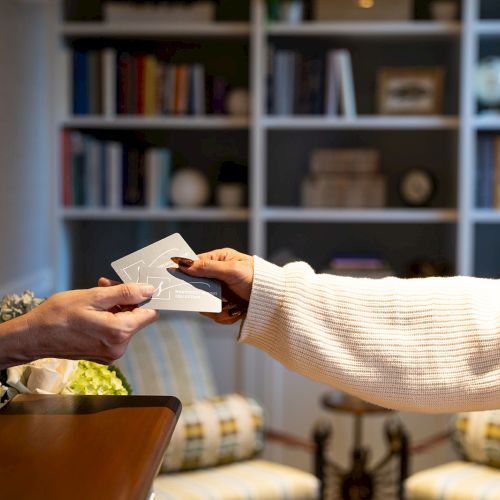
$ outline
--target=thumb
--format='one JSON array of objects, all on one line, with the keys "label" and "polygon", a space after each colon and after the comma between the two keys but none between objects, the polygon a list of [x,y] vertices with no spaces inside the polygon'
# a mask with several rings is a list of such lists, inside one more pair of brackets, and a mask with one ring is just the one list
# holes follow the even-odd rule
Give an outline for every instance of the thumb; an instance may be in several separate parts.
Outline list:
[{"label": "thumb", "polygon": [[154,292],[154,287],[150,285],[137,283],[128,283],[114,286],[104,287],[98,287],[93,289],[95,295],[94,299],[94,303],[98,308],[109,309],[117,305],[132,305],[141,303],[151,298]]}]

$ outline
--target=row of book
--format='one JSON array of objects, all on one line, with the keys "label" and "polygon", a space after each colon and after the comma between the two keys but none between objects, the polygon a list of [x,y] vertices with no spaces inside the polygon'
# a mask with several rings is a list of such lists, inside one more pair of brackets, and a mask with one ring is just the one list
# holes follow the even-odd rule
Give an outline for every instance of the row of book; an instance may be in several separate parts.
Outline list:
[{"label": "row of book", "polygon": [[478,154],[476,176],[476,206],[479,208],[500,208],[500,136],[487,135],[479,137],[477,150]]},{"label": "row of book", "polygon": [[64,206],[92,207],[105,207],[116,208],[124,206],[142,206],[157,208],[169,206],[169,186],[172,163],[172,154],[168,148],[153,148],[135,147],[112,141],[102,141],[78,131],[63,130],[62,135],[62,174],[63,202]]},{"label": "row of book", "polygon": [[116,64],[116,110],[117,114],[160,115],[186,115],[225,114],[228,86],[226,79],[222,76],[206,75],[204,64],[174,64],[163,61],[153,54],[119,51],[109,48],[102,50],[74,50],[72,56],[72,108],[75,115],[100,114],[103,110],[103,62],[106,51]]},{"label": "row of book", "polygon": [[271,47],[269,54],[268,71],[268,110],[270,114],[279,115],[306,114],[323,114],[335,116],[340,114],[349,117],[354,117],[357,111],[356,106],[351,56],[349,51],[344,49],[328,50],[324,56],[315,56],[311,57],[296,51],[284,49],[275,49]]}]

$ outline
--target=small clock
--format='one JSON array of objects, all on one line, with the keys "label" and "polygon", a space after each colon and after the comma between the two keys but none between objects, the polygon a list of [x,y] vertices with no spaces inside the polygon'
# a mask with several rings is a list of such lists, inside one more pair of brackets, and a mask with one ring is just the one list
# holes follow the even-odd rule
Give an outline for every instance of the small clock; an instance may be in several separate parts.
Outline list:
[{"label": "small clock", "polygon": [[399,184],[399,192],[401,197],[405,204],[415,207],[420,207],[428,205],[435,194],[436,188],[436,183],[434,178],[427,170],[420,168],[411,168],[404,173],[401,178]]}]

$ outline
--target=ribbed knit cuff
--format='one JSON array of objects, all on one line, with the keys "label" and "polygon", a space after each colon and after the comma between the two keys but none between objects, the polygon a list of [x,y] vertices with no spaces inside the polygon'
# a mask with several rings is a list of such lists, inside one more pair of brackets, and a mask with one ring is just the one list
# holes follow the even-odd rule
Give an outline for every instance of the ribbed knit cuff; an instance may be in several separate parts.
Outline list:
[{"label": "ribbed knit cuff", "polygon": [[273,333],[271,325],[276,321],[276,316],[280,313],[282,297],[285,287],[285,273],[282,267],[277,266],[254,255],[254,273],[251,297],[250,298],[247,314],[240,331],[238,341],[269,350],[269,344],[273,342]]}]

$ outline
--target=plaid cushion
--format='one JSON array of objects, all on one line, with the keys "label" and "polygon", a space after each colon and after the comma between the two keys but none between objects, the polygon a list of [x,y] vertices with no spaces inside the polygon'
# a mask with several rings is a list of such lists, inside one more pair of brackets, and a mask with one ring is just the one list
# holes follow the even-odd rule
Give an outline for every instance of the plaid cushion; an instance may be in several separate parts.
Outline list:
[{"label": "plaid cushion", "polygon": [[184,406],[160,471],[166,472],[191,469],[229,463],[251,457],[262,450],[263,444],[263,412],[261,407],[252,399],[236,394],[232,394],[198,401]]},{"label": "plaid cushion", "polygon": [[410,500],[434,499],[445,500],[469,500],[473,499],[490,500],[500,500],[500,471],[494,468],[472,463],[456,461],[416,473],[405,481],[405,499]]},{"label": "plaid cushion", "polygon": [[475,463],[487,465],[493,467],[500,468],[500,410],[492,410],[488,411],[459,413],[454,416],[453,427],[453,441],[458,451],[463,458]]},{"label": "plaid cushion", "polygon": [[319,498],[319,481],[315,476],[297,469],[263,460],[254,459],[210,469],[159,475],[152,486],[157,500],[293,500],[311,500]]}]

